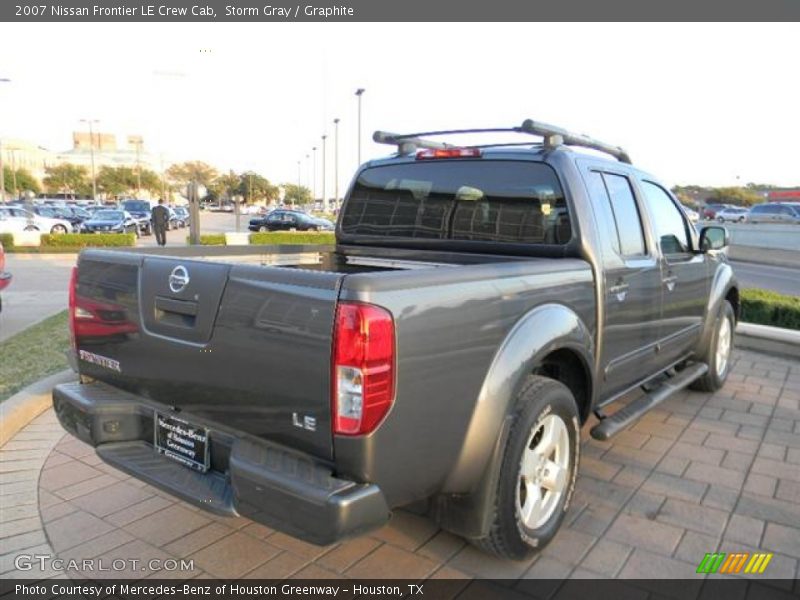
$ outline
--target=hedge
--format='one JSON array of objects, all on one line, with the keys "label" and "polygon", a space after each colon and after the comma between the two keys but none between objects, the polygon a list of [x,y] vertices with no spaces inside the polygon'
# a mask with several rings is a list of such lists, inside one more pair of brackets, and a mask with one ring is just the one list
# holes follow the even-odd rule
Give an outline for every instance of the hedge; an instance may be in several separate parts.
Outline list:
[{"label": "hedge", "polygon": [[41,246],[14,246],[13,239],[13,234],[5,233],[0,235],[0,241],[8,253],[21,253],[73,252],[86,247],[127,247],[134,246],[136,242],[136,234],[41,234]]},{"label": "hedge", "polygon": [[320,244],[331,245],[335,244],[335,233],[319,232],[260,232],[250,234],[249,238],[250,244],[263,245],[296,244]]},{"label": "hedge", "polygon": [[[226,245],[225,234],[200,234],[200,245],[211,246],[215,246]],[[191,243],[189,235],[186,238],[186,243],[189,244]]]},{"label": "hedge", "polygon": [[743,289],[740,294],[741,312],[741,320],[745,322],[797,330],[800,330],[800,297],[785,295],[762,289]]}]

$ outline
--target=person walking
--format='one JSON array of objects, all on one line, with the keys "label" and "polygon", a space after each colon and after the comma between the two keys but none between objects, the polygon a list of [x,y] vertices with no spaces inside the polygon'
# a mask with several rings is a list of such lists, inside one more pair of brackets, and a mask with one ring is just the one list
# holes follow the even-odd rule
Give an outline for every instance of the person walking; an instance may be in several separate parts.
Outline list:
[{"label": "person walking", "polygon": [[169,219],[169,210],[164,204],[163,198],[159,198],[158,203],[152,210],[151,217],[152,225],[158,246],[166,246],[166,232]]}]

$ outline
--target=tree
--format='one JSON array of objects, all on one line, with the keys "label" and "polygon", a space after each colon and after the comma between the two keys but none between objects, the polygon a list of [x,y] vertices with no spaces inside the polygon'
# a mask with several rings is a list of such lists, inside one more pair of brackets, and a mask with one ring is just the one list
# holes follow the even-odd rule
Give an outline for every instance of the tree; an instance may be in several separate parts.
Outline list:
[{"label": "tree", "polygon": [[70,193],[82,195],[87,195],[91,193],[92,189],[91,180],[85,167],[66,163],[50,166],[45,168],[46,175],[43,180],[43,184],[48,192],[57,193]]},{"label": "tree", "polygon": [[235,192],[244,197],[247,203],[251,203],[255,200],[263,200],[269,203],[276,201],[280,195],[280,188],[270,183],[268,179],[252,171],[241,173],[239,184]]},{"label": "tree", "polygon": [[[31,191],[37,193],[41,191],[40,183],[24,168],[13,170],[4,164],[3,168],[4,176],[4,186],[6,193],[14,194],[15,192],[19,195],[27,191]],[[16,179],[16,191],[14,184]]]},{"label": "tree", "polygon": [[172,165],[167,171],[167,175],[172,181],[182,184],[187,184],[194,181],[208,188],[217,176],[217,172],[212,166],[200,161],[189,161],[187,162]]},{"label": "tree", "polygon": [[132,190],[136,190],[136,174],[135,169],[128,167],[114,167],[102,166],[99,171],[96,178],[98,190],[105,194],[108,197],[120,196],[128,193]]},{"label": "tree", "polygon": [[208,187],[210,198],[218,202],[224,199],[230,199],[237,191],[241,183],[241,177],[231,170],[226,174],[219,175]]},{"label": "tree", "polygon": [[712,202],[719,203],[726,203],[743,206],[748,206],[763,202],[763,196],[750,189],[739,187],[723,187],[712,189],[708,199]]},{"label": "tree", "polygon": [[284,202],[290,204],[308,204],[312,202],[312,193],[307,187],[289,183],[285,183],[280,186],[284,189]]}]

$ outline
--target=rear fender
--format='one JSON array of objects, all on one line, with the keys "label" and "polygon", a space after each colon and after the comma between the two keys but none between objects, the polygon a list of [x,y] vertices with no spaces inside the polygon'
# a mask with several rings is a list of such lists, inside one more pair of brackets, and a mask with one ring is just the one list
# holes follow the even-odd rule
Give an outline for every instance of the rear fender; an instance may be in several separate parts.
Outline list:
[{"label": "rear fender", "polygon": [[527,377],[541,360],[553,351],[566,348],[578,354],[593,377],[594,343],[592,334],[576,313],[564,305],[548,304],[538,307],[526,314],[513,328],[496,354],[482,387],[458,458],[437,501],[437,515],[443,527],[467,537],[480,537],[486,532],[491,516],[491,492],[495,489],[500,466],[514,408],[514,401]]}]

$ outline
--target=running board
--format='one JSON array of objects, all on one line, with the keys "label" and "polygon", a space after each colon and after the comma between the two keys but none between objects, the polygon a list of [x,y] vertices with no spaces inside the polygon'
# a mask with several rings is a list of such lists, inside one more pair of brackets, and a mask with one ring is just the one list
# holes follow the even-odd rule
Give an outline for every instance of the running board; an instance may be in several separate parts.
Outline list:
[{"label": "running board", "polygon": [[708,372],[708,365],[704,363],[694,363],[659,385],[651,391],[611,415],[604,418],[590,432],[592,437],[601,441],[605,441],[617,434],[639,418],[675,393],[683,389]]}]

